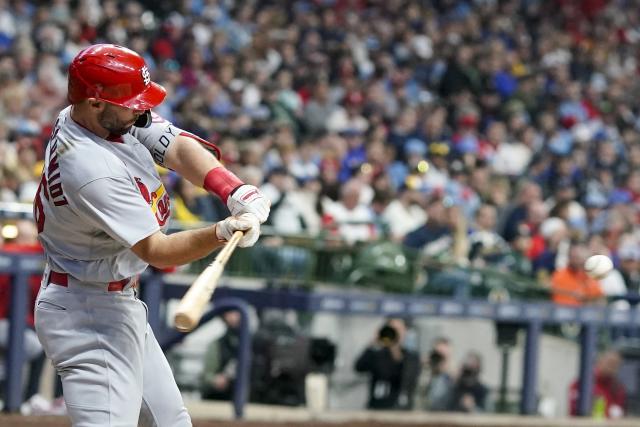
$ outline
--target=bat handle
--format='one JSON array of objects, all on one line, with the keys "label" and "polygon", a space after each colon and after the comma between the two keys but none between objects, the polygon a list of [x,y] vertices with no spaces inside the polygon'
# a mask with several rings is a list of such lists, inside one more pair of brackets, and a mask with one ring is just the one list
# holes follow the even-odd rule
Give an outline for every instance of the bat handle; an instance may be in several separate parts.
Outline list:
[{"label": "bat handle", "polygon": [[218,262],[223,264],[227,264],[226,263],[233,252],[237,246],[243,236],[245,232],[238,230],[233,233],[232,237],[228,241],[223,248],[213,261]]},{"label": "bat handle", "polygon": [[228,241],[227,246],[231,245],[235,248],[239,242],[242,237],[244,236],[244,232],[240,230],[236,230],[233,234],[230,240]]},{"label": "bat handle", "polygon": [[205,308],[211,297],[219,279],[223,272],[224,267],[240,241],[244,234],[242,231],[235,231],[232,236],[226,243],[222,249],[211,263],[201,274],[191,286],[181,300],[174,317],[174,322],[177,329],[182,332],[188,332],[194,329],[201,317]]}]

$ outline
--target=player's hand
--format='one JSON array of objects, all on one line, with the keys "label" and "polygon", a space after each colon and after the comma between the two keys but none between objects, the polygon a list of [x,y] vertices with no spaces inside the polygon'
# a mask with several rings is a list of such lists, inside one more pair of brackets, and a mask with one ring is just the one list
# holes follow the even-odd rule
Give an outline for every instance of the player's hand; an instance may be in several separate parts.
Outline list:
[{"label": "player's hand", "polygon": [[246,213],[251,213],[255,215],[261,224],[267,220],[270,210],[270,201],[261,193],[257,187],[248,184],[244,184],[237,188],[227,199],[227,205],[232,215],[237,216]]},{"label": "player's hand", "polygon": [[260,223],[257,217],[251,213],[245,213],[236,217],[232,216],[228,217],[222,221],[218,222],[216,228],[216,234],[218,239],[226,241],[230,240],[234,232],[239,230],[244,232],[244,236],[240,240],[238,244],[239,247],[249,247],[255,244],[260,234]]}]

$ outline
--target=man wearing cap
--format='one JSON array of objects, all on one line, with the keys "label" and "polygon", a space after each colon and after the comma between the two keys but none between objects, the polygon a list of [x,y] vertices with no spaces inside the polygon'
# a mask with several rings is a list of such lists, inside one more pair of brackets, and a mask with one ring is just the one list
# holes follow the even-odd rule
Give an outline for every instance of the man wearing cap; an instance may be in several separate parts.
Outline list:
[{"label": "man wearing cap", "polygon": [[[129,49],[117,45],[101,44],[87,47],[75,57],[69,68],[68,98],[71,105],[60,112],[46,150],[43,174],[34,202],[34,214],[47,262],[35,310],[35,326],[38,337],[62,380],[66,405],[73,426],[192,426],[166,359],[147,321],[147,306],[136,297],[137,276],[150,264],[157,267],[185,264],[203,257],[222,245],[238,230],[245,232],[239,246],[253,246],[269,213],[269,203],[255,187],[244,183],[223,167],[206,146],[219,155],[218,149],[200,138],[176,127],[150,111],[164,100],[166,93],[163,87],[153,82],[142,57]],[[233,215],[211,226],[165,235],[171,210],[169,197],[156,170],[156,164],[172,169],[190,181],[221,197]]]},{"label": "man wearing cap", "polygon": [[636,295],[640,292],[640,274],[639,270],[640,264],[640,248],[636,242],[630,242],[622,245],[618,251],[619,264],[618,269],[623,279],[626,290]]},{"label": "man wearing cap", "polygon": [[448,157],[450,150],[448,143],[444,141],[437,142],[433,142],[429,145],[428,152],[429,167],[427,169],[424,173],[423,181],[426,188],[431,189],[443,189],[447,184],[449,180],[448,165]]}]

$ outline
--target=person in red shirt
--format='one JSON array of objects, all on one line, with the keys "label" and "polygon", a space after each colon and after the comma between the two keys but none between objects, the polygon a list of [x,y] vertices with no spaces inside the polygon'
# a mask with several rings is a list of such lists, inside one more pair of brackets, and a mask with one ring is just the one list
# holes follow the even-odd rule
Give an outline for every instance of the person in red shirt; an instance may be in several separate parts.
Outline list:
[{"label": "person in red shirt", "polygon": [[[592,407],[590,415],[594,418],[622,418],[625,414],[625,408],[626,390],[622,384],[618,379],[618,373],[622,360],[620,353],[615,350],[610,350],[603,353],[598,360],[594,373],[594,384],[592,396]],[[578,415],[578,397],[579,399],[578,379],[571,384],[569,397],[570,407],[570,415]]]},{"label": "person in red shirt", "polygon": [[[35,226],[32,221],[25,220],[17,221],[18,235],[13,241],[3,243],[0,247],[0,250],[7,253],[24,254],[43,254],[43,250],[36,237],[37,236]],[[11,289],[11,276],[8,274],[0,274],[0,319],[8,319],[10,311]],[[31,309],[28,310],[26,320],[27,326],[33,329],[34,325],[34,314],[32,309],[40,287],[41,274],[30,276],[29,281],[30,292],[29,299]]]},{"label": "person in red shirt", "polygon": [[[9,242],[5,242],[0,246],[0,250],[6,253],[25,254],[42,254],[43,252],[41,245],[37,240],[37,233],[35,225],[32,220],[19,220],[15,225],[17,229],[17,237]],[[11,292],[11,275],[7,274],[0,274],[0,348],[5,347],[8,343],[8,319],[10,314]],[[36,357],[43,351],[33,330],[34,326],[34,320],[33,309],[39,288],[41,275],[37,274],[30,277],[28,284],[30,289],[29,294],[29,300],[31,309],[27,311],[26,323],[29,331],[33,332],[34,346],[31,345],[31,339],[25,336],[25,345],[28,358]],[[6,339],[2,338],[6,335]]]},{"label": "person in red shirt", "polygon": [[[26,321],[26,327],[24,337],[25,358],[30,364],[29,378],[25,392],[25,399],[29,399],[37,393],[44,360],[43,349],[36,335],[34,328],[34,314],[33,309],[40,286],[41,274],[34,274],[28,279],[29,299]],[[42,254],[43,250],[37,239],[37,230],[34,222],[30,220],[20,220],[16,222],[17,234],[16,238],[8,242],[4,242],[0,247],[0,251],[5,253],[24,254]],[[0,352],[9,346],[9,321],[11,301],[12,279],[10,274],[2,273],[0,277]]]}]

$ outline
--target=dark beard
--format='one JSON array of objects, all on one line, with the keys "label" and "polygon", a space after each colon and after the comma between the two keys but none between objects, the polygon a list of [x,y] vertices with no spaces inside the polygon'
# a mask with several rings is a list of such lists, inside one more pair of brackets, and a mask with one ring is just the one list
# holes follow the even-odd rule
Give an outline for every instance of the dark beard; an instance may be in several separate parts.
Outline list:
[{"label": "dark beard", "polygon": [[133,124],[126,127],[122,127],[120,123],[116,123],[117,121],[115,115],[106,110],[98,117],[99,124],[105,129],[109,131],[111,135],[115,135],[120,136],[127,134],[133,126]]},{"label": "dark beard", "polygon": [[126,128],[121,128],[107,127],[103,125],[104,128],[108,130],[110,134],[120,136],[127,134],[133,126],[133,125],[130,126]]}]

